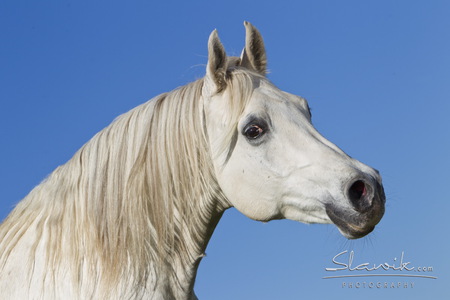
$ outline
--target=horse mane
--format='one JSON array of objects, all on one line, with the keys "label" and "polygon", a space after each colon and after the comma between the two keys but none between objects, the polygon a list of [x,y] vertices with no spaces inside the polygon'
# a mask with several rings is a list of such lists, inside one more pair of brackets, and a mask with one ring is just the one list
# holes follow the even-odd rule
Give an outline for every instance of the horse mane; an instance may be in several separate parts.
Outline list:
[{"label": "horse mane", "polygon": [[[198,235],[199,229],[208,225],[208,220],[201,217],[218,206],[225,208],[230,207],[216,181],[201,101],[204,78],[158,96],[119,117],[110,125],[98,133],[65,164],[59,167],[21,201],[0,227],[0,270],[4,267],[12,252],[22,240],[29,228],[34,228],[36,233],[28,259],[30,266],[30,280],[37,248],[44,243],[46,252],[45,263],[50,274],[56,275],[62,265],[71,273],[76,285],[80,287],[85,278],[98,278],[98,283],[91,283],[93,291],[102,287],[114,287],[120,278],[126,278],[142,287],[150,277],[165,271],[173,265],[174,253],[181,254],[181,260],[189,260],[189,250],[205,237]],[[236,132],[237,122],[255,86],[256,79],[262,77],[243,68],[230,67],[227,72],[225,93],[229,93],[229,111],[225,112],[229,126],[223,145],[229,145]]]}]

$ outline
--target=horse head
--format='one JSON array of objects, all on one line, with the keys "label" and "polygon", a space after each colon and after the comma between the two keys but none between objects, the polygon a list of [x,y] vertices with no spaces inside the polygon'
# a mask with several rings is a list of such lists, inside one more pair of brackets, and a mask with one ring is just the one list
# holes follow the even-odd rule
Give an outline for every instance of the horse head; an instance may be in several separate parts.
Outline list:
[{"label": "horse head", "polygon": [[350,157],[335,145],[323,137],[312,125],[311,114],[307,101],[303,98],[280,90],[266,78],[266,54],[262,37],[258,30],[249,23],[245,21],[246,35],[245,47],[240,57],[228,57],[216,31],[211,32],[208,44],[208,64],[202,92],[204,126],[209,140],[216,178],[230,206],[234,206],[243,214],[255,220],[266,221],[285,218],[306,223],[334,223],[345,237],[352,239],[363,237],[372,231],[384,214],[385,197],[379,172],[372,168]]}]

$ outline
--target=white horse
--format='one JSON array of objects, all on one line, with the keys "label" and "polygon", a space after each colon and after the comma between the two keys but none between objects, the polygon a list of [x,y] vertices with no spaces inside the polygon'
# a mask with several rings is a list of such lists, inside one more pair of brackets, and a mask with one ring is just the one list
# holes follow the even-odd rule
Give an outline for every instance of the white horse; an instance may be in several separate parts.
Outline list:
[{"label": "white horse", "polygon": [[246,42],[241,57],[227,57],[215,30],[211,33],[208,44],[208,63],[205,77],[171,92],[163,94],[121,116],[82,147],[69,162],[59,167],[16,206],[0,227],[0,299],[196,299],[193,288],[198,266],[210,238],[224,211],[233,206],[250,218],[263,221],[286,218],[307,223],[334,223],[346,238],[360,238],[372,231],[383,215],[385,199],[379,172],[351,158],[317,132],[311,124],[311,114],[305,99],[279,90],[266,77],[266,56],[261,34],[246,21]]}]

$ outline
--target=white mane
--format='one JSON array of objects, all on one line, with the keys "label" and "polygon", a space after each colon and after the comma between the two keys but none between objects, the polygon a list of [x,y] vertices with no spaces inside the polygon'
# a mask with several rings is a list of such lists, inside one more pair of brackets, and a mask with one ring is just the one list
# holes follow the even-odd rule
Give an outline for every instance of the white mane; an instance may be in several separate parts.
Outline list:
[{"label": "white mane", "polygon": [[[229,205],[222,195],[214,175],[200,103],[203,79],[170,92],[163,94],[117,118],[111,125],[100,132],[78,151],[70,161],[59,167],[21,202],[3,223],[0,229],[0,268],[5,265],[11,253],[30,227],[34,227],[37,234],[28,258],[30,273],[39,243],[45,243],[45,263],[49,277],[69,270],[76,286],[80,286],[85,278],[98,278],[98,282],[91,283],[91,295],[101,290],[106,296],[119,280],[126,278],[135,281],[127,284],[145,287],[150,277],[161,274],[167,274],[177,280],[175,270],[166,270],[175,263],[173,253],[181,254],[181,259],[190,260],[189,253],[203,253],[204,249],[191,250],[199,245],[206,245],[198,232],[204,232],[210,221],[201,216],[211,215],[212,211],[222,211]],[[232,74],[230,69],[227,78],[228,92],[232,95],[229,112],[224,112],[230,119],[229,139],[235,130],[237,120],[251,94],[255,74],[236,69]],[[84,273],[88,265],[89,275]],[[194,241],[185,237],[194,237]]]}]

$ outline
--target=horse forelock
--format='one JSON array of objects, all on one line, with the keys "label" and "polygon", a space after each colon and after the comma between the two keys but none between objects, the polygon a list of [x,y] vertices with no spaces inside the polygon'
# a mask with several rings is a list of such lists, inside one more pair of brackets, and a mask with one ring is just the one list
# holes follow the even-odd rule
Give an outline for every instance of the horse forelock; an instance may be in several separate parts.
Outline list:
[{"label": "horse forelock", "polygon": [[[239,120],[240,119],[252,96],[254,89],[258,87],[261,81],[267,81],[266,77],[245,68],[230,64],[226,74],[226,87],[222,93],[223,101],[227,101],[227,105],[225,105],[225,111],[221,112],[224,126],[224,135],[219,137],[214,137],[214,139],[218,139],[218,152],[212,153],[214,160],[221,156],[225,156],[225,160],[221,163],[225,164],[230,157],[236,144],[236,140],[238,135],[237,128]],[[232,62],[235,60],[229,60]]]}]

